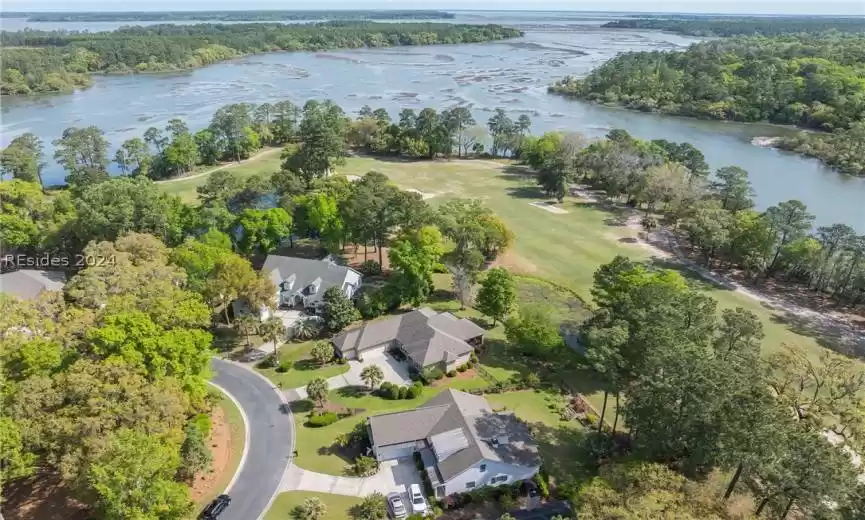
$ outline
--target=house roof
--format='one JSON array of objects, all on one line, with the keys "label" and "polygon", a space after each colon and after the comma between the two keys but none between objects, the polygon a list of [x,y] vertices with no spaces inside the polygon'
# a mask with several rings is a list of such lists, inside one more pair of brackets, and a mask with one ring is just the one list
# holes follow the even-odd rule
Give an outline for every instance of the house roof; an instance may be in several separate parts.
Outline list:
[{"label": "house roof", "polygon": [[334,337],[332,341],[343,353],[350,351],[361,352],[371,347],[397,340],[409,357],[421,366],[426,366],[441,361],[450,362],[471,352],[473,348],[466,341],[484,334],[484,330],[469,320],[457,318],[449,313],[438,313],[428,308],[422,308],[407,313],[368,323],[361,327],[344,332]]},{"label": "house roof", "polygon": [[275,255],[268,255],[261,270],[274,284],[278,285],[285,281],[289,280],[293,282],[291,292],[298,292],[312,285],[318,290],[313,294],[305,295],[309,304],[314,304],[321,300],[326,290],[334,286],[343,288],[349,272],[357,272],[350,268],[337,264],[329,256],[322,260],[308,259]]},{"label": "house roof", "polygon": [[493,412],[485,398],[454,390],[448,389],[418,408],[404,412],[398,412],[370,417],[369,422],[372,442],[378,447],[415,441],[424,439],[431,443],[436,454],[438,471],[446,482],[482,460],[492,460],[514,465],[529,466],[539,466],[540,462],[537,445],[533,440],[527,426],[512,414]]},{"label": "house roof", "polygon": [[37,298],[43,291],[58,291],[63,289],[66,277],[64,272],[60,271],[26,270],[19,270],[0,274],[0,291],[27,300],[31,300]]}]

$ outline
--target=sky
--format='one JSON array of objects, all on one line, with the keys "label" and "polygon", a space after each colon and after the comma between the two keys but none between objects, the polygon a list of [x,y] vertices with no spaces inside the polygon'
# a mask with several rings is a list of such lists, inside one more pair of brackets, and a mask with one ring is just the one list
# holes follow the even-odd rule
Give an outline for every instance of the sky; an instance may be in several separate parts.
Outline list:
[{"label": "sky", "polygon": [[32,11],[51,10],[73,11],[188,10],[300,9],[472,9],[608,11],[685,12],[782,14],[832,14],[865,15],[865,0],[618,0],[353,0],[319,0],[313,3],[288,0],[247,0],[242,2],[237,0],[126,0],[122,2],[115,0],[2,0],[2,10]]}]

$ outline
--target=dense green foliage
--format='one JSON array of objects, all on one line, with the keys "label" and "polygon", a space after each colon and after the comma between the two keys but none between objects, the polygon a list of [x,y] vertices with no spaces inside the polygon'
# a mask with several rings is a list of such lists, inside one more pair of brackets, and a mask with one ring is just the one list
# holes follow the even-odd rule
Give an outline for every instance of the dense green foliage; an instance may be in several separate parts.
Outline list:
[{"label": "dense green foliage", "polygon": [[[749,122],[766,121],[828,131],[844,130],[865,119],[865,37],[833,34],[819,36],[791,35],[768,38],[738,38],[712,41],[694,45],[684,52],[636,52],[622,54],[599,67],[583,80],[567,77],[550,87],[550,91],[593,101],[621,105],[632,109],[695,117]],[[855,146],[849,146],[850,139],[842,137],[837,140],[814,138],[814,154],[849,171],[861,173],[858,162],[847,157],[855,153]],[[795,144],[786,148],[801,148]]]},{"label": "dense green foliage", "polygon": [[801,132],[795,135],[776,139],[773,144],[779,148],[796,152],[819,159],[843,173],[858,176],[865,176],[865,122],[853,123],[850,128],[836,131],[830,134],[809,132]]},{"label": "dense green foliage", "polygon": [[88,84],[90,73],[114,73],[157,72],[195,68],[248,54],[276,51],[315,51],[338,48],[382,47],[480,42],[520,36],[520,31],[495,25],[479,26],[418,23],[385,24],[366,22],[327,22],[329,23],[289,25],[258,23],[220,25],[216,24],[135,26],[99,33],[29,30],[0,33],[3,49],[2,94],[17,94],[68,90]]},{"label": "dense green foliage", "polygon": [[186,21],[261,21],[306,20],[310,21],[325,20],[399,20],[452,19],[456,15],[447,12],[428,10],[332,10],[322,11],[254,10],[244,11],[184,11],[100,12],[22,12],[12,11],[1,13],[0,18],[25,18],[30,22],[101,22],[124,21],[163,21],[167,22]]},{"label": "dense green foliage", "polygon": [[655,29],[700,37],[723,37],[751,35],[774,36],[787,33],[820,33],[830,31],[857,33],[865,32],[865,19],[858,17],[771,17],[709,16],[705,17],[678,17],[622,19],[606,23],[601,27],[608,28],[633,29]]}]

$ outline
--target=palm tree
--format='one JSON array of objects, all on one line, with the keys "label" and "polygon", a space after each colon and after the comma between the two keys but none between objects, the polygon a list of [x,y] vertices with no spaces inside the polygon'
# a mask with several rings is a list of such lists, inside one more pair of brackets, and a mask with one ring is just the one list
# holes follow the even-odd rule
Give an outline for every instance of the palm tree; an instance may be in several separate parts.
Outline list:
[{"label": "palm tree", "polygon": [[250,335],[256,332],[261,322],[258,318],[250,314],[244,314],[235,320],[235,324],[241,333],[245,336],[247,349],[251,346],[250,341]]},{"label": "palm tree", "polygon": [[302,318],[296,322],[293,328],[294,330],[294,337],[304,341],[309,340],[317,336],[321,332],[321,328],[319,320],[308,318]]},{"label": "palm tree", "polygon": [[383,370],[377,365],[368,365],[362,371],[360,377],[371,389],[374,389],[384,378]]},{"label": "palm tree", "polygon": [[322,520],[327,515],[327,509],[324,503],[318,497],[310,497],[305,500],[304,503],[296,508],[293,515],[296,520]]},{"label": "palm tree", "polygon": [[324,378],[318,377],[309,382],[306,388],[308,396],[318,404],[319,408],[323,408],[326,402],[329,389],[328,383]]},{"label": "palm tree", "polygon": [[280,339],[285,337],[286,333],[286,329],[284,324],[281,319],[272,316],[259,325],[259,333],[265,341],[273,341],[273,349],[274,363],[278,358],[278,354],[277,350]]}]

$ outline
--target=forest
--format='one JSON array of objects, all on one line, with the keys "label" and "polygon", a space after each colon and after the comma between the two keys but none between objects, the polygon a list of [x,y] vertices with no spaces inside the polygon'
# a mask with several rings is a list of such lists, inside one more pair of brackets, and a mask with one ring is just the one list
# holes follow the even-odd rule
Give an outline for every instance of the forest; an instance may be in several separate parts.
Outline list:
[{"label": "forest", "polygon": [[693,45],[684,52],[635,52],[622,54],[594,70],[584,80],[568,76],[549,87],[551,92],[607,104],[621,105],[631,109],[694,117],[749,122],[766,121],[828,132],[840,132],[830,137],[804,137],[783,146],[814,155],[848,173],[863,176],[862,162],[856,155],[856,131],[843,132],[865,118],[865,36],[831,34],[827,35],[787,35],[770,38],[746,37],[717,40]]},{"label": "forest", "polygon": [[273,21],[296,20],[301,21],[338,20],[411,20],[452,19],[456,15],[444,11],[424,10],[347,10],[306,11],[274,10],[220,11],[166,11],[92,12],[21,12],[9,11],[0,13],[0,18],[25,18],[31,22],[98,22],[151,21],[169,22],[184,21]]},{"label": "forest", "polygon": [[[241,296],[256,304],[270,299],[274,286],[253,270],[248,259],[271,251],[282,242],[304,237],[336,253],[348,243],[374,245],[379,261],[365,266],[380,270],[385,245],[393,272],[386,284],[361,294],[355,311],[345,299],[324,315],[336,331],[361,315],[369,319],[404,305],[420,306],[433,295],[432,273],[442,264],[452,271],[456,295],[483,277],[476,308],[498,317],[514,307],[495,295],[510,294],[507,270],[482,268],[514,243],[514,234],[481,200],[451,199],[433,208],[417,193],[402,191],[383,174],[371,172],[353,182],[330,174],[352,150],[416,158],[469,153],[512,157],[532,168],[539,186],[551,197],[562,199],[572,183],[584,183],[644,212],[645,232],[661,233],[660,224],[684,236],[702,261],[713,266],[734,264],[758,281],[779,276],[825,294],[846,306],[865,299],[865,239],[843,224],[812,229],[813,217],[800,201],[786,201],[762,212],[754,211],[747,171],[723,167],[712,182],[703,154],[690,144],[639,140],[618,129],[594,143],[577,134],[528,135],[531,120],[511,120],[503,111],[494,113],[482,128],[458,109],[403,111],[395,123],[384,110],[366,107],[353,120],[330,101],[309,101],[301,108],[284,101],[271,105],[228,104],[213,115],[211,127],[193,134],[179,118],[124,143],[113,157],[127,175],[109,177],[109,145],[97,127],[66,129],[57,141],[55,159],[68,171],[68,188],[44,191],[40,185],[41,143],[29,133],[18,137],[0,155],[2,166],[0,236],[6,252],[38,254],[77,251],[114,260],[76,272],[63,295],[25,302],[0,299],[7,346],[2,352],[4,479],[24,478],[40,466],[59,473],[79,497],[105,519],[180,519],[190,512],[187,478],[202,468],[202,418],[210,398],[205,390],[212,320],[240,328],[243,322],[220,317],[228,302]],[[795,345],[761,361],[762,324],[757,316],[743,309],[716,310],[717,303],[672,271],[651,268],[620,257],[598,269],[592,293],[597,310],[581,329],[590,348],[585,360],[627,424],[630,433],[608,431],[599,420],[596,433],[581,438],[579,461],[591,461],[581,482],[560,483],[559,492],[587,518],[607,518],[624,507],[651,519],[657,499],[678,518],[728,519],[720,498],[700,495],[695,485],[715,470],[726,470],[726,499],[744,489],[754,498],[753,508],[734,518],[787,517],[791,511],[818,519],[855,519],[864,499],[848,456],[821,436],[826,421],[854,447],[865,442],[859,397],[865,380],[851,359],[809,359]],[[281,168],[240,180],[229,169],[211,173],[199,188],[195,207],[161,191],[149,177],[154,164],[165,161],[173,175],[198,161],[246,158],[264,142],[283,147]],[[527,312],[507,319],[506,332],[522,356],[549,362],[563,346],[557,328]],[[137,494],[119,492],[131,478],[143,483]]]},{"label": "forest", "polygon": [[865,29],[865,17],[747,17],[735,16],[687,17],[677,17],[621,19],[606,23],[602,27],[622,29],[655,29],[693,36],[706,37],[755,36],[774,36],[790,33],[807,33],[811,34],[835,31],[847,33],[862,33]]},{"label": "forest", "polygon": [[480,26],[419,23],[398,23],[390,24],[366,22],[335,21],[323,23],[290,25],[262,23],[232,24],[161,25],[126,27],[110,32],[33,31],[1,32],[0,39],[2,46],[2,93],[21,95],[65,91],[89,85],[93,73],[118,74],[174,71],[199,67],[250,54],[277,51],[317,51],[340,48],[383,47],[481,42],[521,36],[520,30],[493,25]]}]

